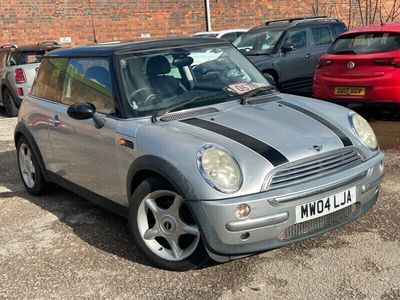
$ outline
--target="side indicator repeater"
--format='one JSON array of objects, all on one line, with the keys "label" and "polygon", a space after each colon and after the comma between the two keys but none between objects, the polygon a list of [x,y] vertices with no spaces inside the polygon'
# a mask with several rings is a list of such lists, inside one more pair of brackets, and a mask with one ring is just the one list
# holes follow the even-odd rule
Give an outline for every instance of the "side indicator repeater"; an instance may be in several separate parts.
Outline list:
[{"label": "side indicator repeater", "polygon": [[122,138],[119,139],[119,143],[121,146],[125,146],[132,149],[134,148],[134,146],[133,142]]}]

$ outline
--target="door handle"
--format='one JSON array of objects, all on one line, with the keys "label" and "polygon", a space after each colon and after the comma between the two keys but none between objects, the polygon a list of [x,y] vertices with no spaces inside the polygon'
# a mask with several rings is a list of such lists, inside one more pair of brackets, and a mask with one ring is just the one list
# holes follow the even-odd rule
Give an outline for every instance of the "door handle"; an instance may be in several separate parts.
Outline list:
[{"label": "door handle", "polygon": [[309,59],[313,56],[312,55],[308,53],[308,55],[307,53],[305,57],[308,59]]},{"label": "door handle", "polygon": [[56,114],[52,120],[53,126],[56,127],[60,125],[61,124],[61,120],[60,122],[58,115],[57,116]]}]

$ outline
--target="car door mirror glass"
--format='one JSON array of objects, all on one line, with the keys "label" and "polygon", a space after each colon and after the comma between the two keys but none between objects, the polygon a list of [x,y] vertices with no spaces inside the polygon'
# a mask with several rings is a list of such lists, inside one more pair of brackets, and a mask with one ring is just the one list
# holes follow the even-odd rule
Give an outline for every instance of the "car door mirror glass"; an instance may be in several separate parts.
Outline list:
[{"label": "car door mirror glass", "polygon": [[284,53],[291,52],[296,50],[296,46],[293,44],[286,44],[282,46],[281,51]]}]

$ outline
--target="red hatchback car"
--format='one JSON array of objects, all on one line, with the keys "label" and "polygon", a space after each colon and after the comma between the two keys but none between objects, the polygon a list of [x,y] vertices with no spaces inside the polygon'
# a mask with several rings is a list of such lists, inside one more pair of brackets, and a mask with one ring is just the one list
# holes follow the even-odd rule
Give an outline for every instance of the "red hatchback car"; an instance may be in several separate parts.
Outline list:
[{"label": "red hatchback car", "polygon": [[337,103],[347,104],[351,103],[374,104],[395,104],[399,109],[400,105],[400,25],[368,26],[345,32],[338,37],[329,49],[327,54],[323,55],[318,62],[313,85],[313,94],[315,98],[333,101]]}]

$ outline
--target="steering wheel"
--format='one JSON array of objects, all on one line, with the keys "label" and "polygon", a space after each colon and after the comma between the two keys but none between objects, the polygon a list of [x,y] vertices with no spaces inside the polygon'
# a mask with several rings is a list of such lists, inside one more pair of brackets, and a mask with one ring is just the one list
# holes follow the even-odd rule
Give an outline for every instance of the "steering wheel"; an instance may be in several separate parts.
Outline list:
[{"label": "steering wheel", "polygon": [[163,99],[161,99],[161,98],[153,88],[145,87],[137,90],[133,92],[129,95],[128,100],[131,106],[133,106],[133,101],[135,101],[137,105],[140,104],[139,106],[146,106],[150,104],[154,104],[154,102],[158,102]]}]

